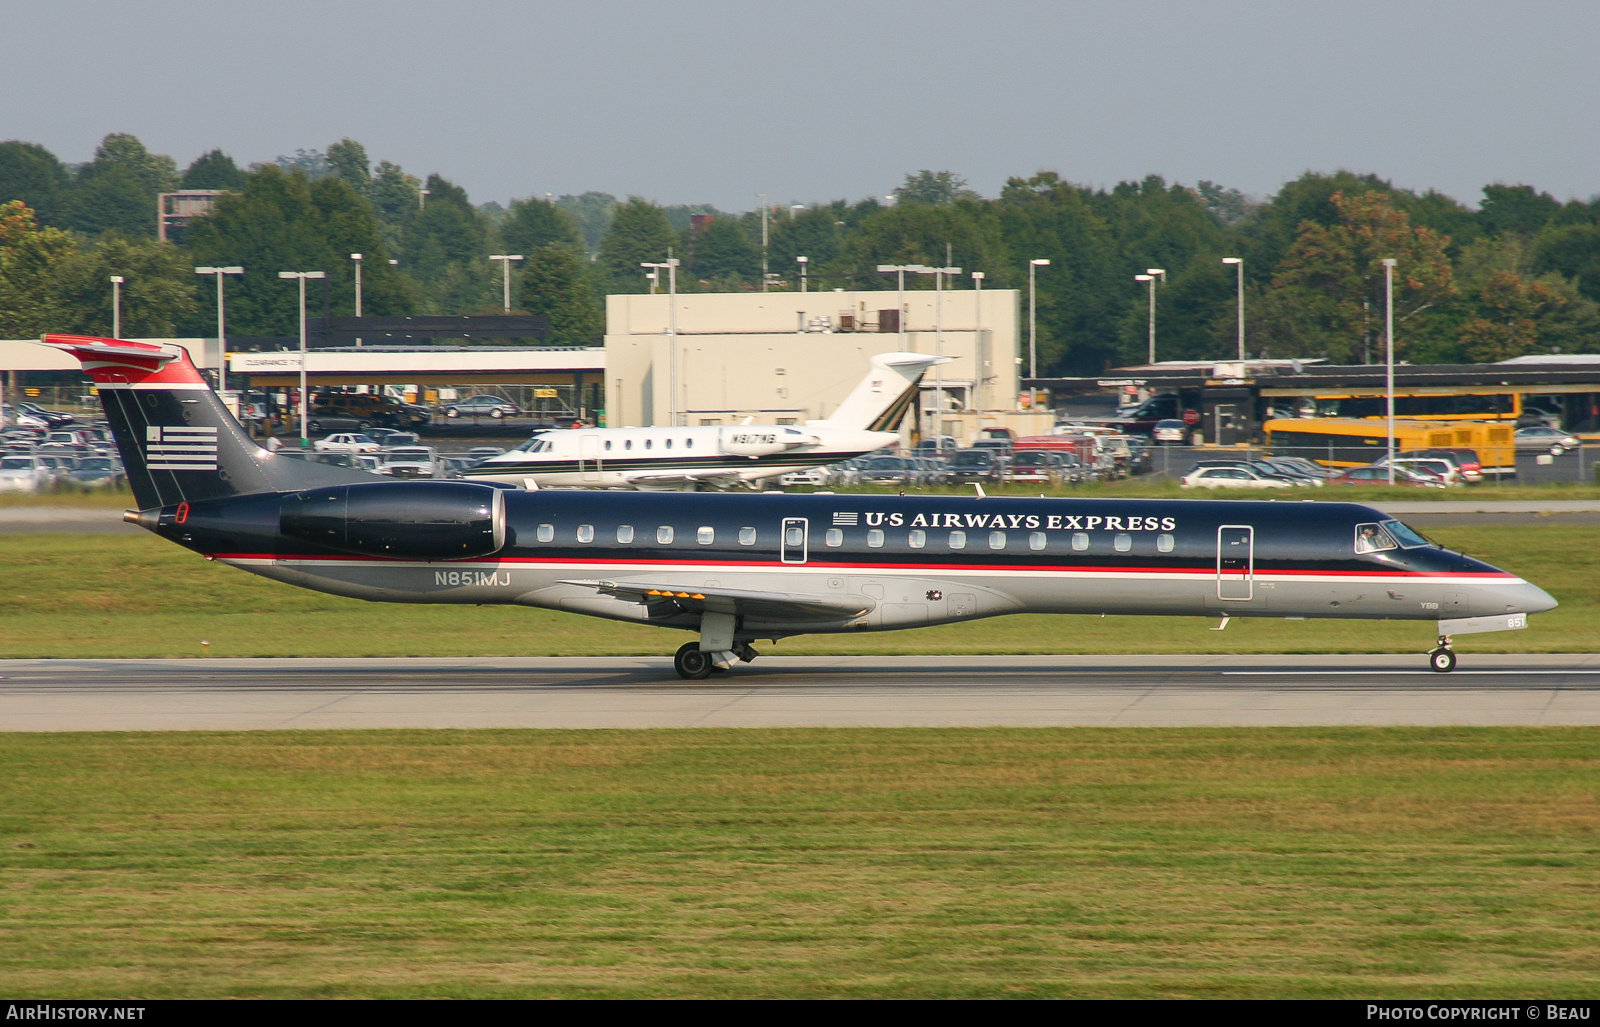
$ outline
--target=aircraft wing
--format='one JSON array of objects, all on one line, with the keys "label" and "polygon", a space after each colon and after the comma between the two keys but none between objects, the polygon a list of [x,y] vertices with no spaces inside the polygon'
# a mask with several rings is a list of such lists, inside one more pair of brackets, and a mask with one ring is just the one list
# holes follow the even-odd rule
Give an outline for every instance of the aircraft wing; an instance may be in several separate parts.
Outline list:
[{"label": "aircraft wing", "polygon": [[757,620],[807,620],[830,621],[852,618],[869,612],[877,606],[873,599],[861,595],[772,592],[717,587],[691,588],[643,582],[618,582],[582,579],[561,581],[560,583],[594,588],[599,594],[642,605],[671,604],[684,613],[714,612],[740,614]]},{"label": "aircraft wing", "polygon": [[710,469],[703,471],[691,471],[679,470],[654,472],[642,471],[627,477],[627,483],[642,490],[675,490],[691,484],[715,484],[719,485],[734,484],[739,481],[738,475],[723,469]]}]

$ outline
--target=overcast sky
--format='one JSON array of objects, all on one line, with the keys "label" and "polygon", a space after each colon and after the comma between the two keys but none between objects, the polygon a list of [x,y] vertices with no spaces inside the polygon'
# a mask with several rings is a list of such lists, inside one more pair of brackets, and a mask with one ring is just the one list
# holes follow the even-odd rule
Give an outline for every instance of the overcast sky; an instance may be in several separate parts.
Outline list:
[{"label": "overcast sky", "polygon": [[783,204],[885,194],[915,169],[952,170],[992,197],[1008,177],[1052,169],[1072,181],[1102,186],[1155,173],[1188,185],[1204,178],[1263,197],[1307,169],[1372,171],[1413,189],[1436,188],[1474,206],[1485,182],[1530,183],[1563,199],[1600,194],[1600,132],[1596,131],[1600,2],[1461,1],[1201,2],[879,2],[875,0],[580,2],[278,0],[249,4],[0,0],[7,52],[0,64],[0,137],[40,142],[68,162],[86,161],[106,132],[130,132],[183,165],[216,146],[246,164],[349,137],[420,176],[436,171],[466,187],[474,201],[593,190],[744,211],[764,192]]}]

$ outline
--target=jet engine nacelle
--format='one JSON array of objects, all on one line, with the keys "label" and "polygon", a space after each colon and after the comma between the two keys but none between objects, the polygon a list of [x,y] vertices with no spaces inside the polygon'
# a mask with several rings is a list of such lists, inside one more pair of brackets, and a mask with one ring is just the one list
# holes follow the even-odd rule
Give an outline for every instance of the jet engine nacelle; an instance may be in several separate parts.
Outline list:
[{"label": "jet engine nacelle", "polygon": [[426,560],[457,560],[490,555],[504,548],[507,537],[505,502],[503,490],[468,482],[426,481],[342,485],[285,495],[279,503],[279,530],[285,537],[352,554]]},{"label": "jet engine nacelle", "polygon": [[777,426],[733,426],[721,428],[719,435],[719,448],[724,454],[753,457],[778,454],[800,446],[820,444],[818,436],[787,427]]}]

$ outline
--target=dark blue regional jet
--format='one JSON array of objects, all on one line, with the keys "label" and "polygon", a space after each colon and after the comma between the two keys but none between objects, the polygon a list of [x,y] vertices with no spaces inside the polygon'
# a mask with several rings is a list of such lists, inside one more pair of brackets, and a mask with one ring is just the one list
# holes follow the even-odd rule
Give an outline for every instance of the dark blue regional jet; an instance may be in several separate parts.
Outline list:
[{"label": "dark blue regional jet", "polygon": [[1557,605],[1546,592],[1515,575],[1442,548],[1376,509],[1348,503],[900,496],[529,491],[465,481],[400,481],[280,456],[253,443],[179,348],[93,337],[49,335],[43,343],[75,355],[96,383],[139,507],[124,516],[168,540],[252,573],[322,592],[386,602],[528,605],[678,629],[698,635],[675,653],[676,673],[694,680],[756,658],[752,643],[801,634],[890,630],[1017,613],[1074,613],[1437,620],[1438,643],[1428,656],[1436,672],[1454,669],[1451,634],[1526,627],[1526,616]]}]

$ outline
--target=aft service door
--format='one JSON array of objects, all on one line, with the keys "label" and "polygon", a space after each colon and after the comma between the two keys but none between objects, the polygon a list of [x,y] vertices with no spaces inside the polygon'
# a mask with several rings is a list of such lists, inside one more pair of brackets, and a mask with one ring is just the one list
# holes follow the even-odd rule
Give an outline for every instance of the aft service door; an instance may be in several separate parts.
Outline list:
[{"label": "aft service door", "polygon": [[579,466],[582,478],[586,482],[598,482],[600,477],[600,451],[601,441],[599,436],[595,434],[585,434],[580,436],[579,441],[580,450],[579,457]]},{"label": "aft service door", "polygon": [[804,564],[807,560],[808,530],[808,520],[804,518],[785,518],[782,522],[780,541],[781,562],[788,564]]},{"label": "aft service door", "polygon": [[1222,600],[1247,601],[1253,599],[1253,526],[1224,526],[1218,528],[1217,543],[1217,597]]}]

